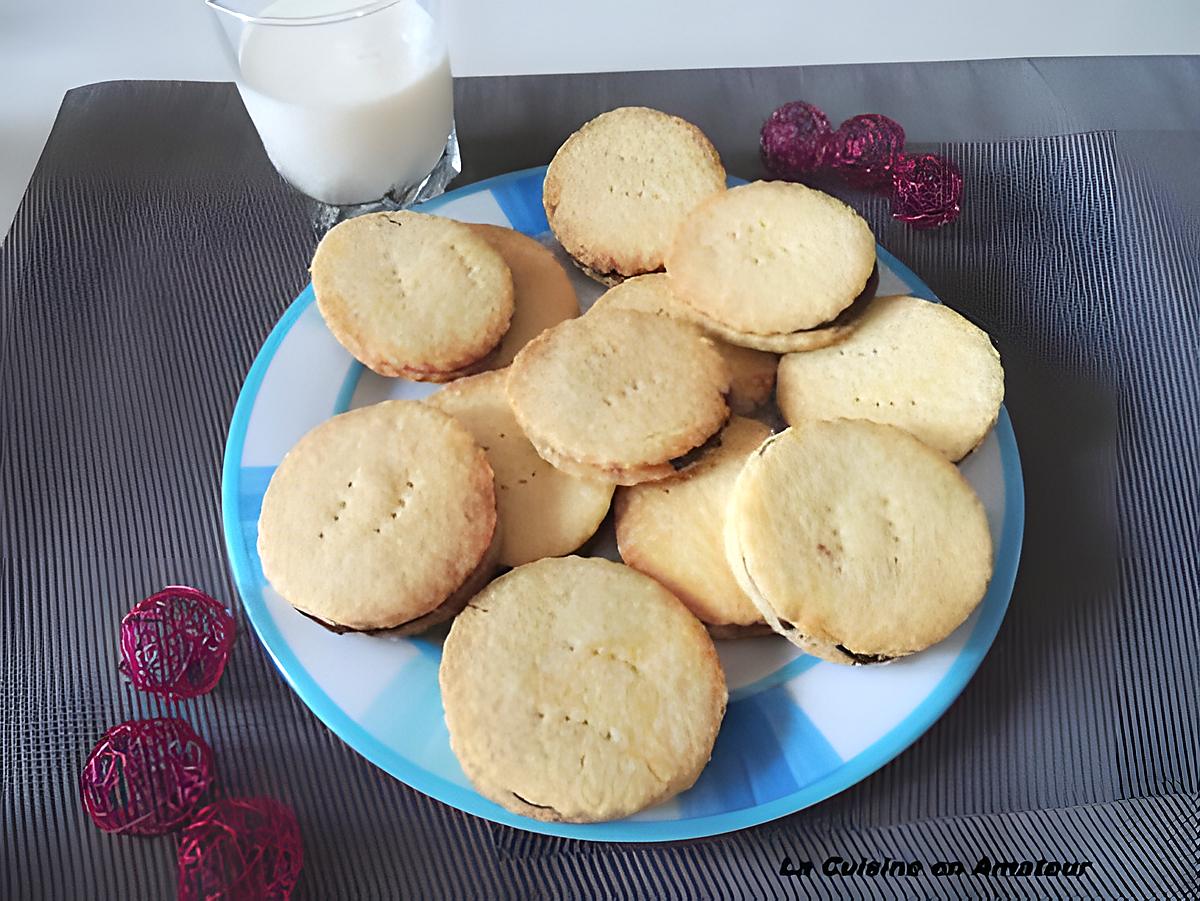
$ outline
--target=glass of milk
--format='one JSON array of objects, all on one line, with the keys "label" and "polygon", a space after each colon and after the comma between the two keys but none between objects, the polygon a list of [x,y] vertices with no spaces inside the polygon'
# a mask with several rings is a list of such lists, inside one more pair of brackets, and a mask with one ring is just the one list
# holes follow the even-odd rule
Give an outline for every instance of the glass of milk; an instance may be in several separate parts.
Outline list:
[{"label": "glass of milk", "polygon": [[205,0],[218,14],[235,61],[238,89],[270,159],[280,174],[299,191],[333,208],[332,221],[372,208],[395,208],[438,195],[460,169],[454,128],[452,82],[439,0]]}]

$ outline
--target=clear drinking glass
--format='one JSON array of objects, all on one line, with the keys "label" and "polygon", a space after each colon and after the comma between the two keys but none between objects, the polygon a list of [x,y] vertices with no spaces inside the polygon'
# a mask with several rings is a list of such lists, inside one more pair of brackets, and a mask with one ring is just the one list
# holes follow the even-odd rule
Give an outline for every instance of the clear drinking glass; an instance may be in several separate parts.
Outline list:
[{"label": "clear drinking glass", "polygon": [[293,187],[324,204],[325,227],[345,217],[373,209],[395,209],[438,195],[461,169],[453,117],[452,82],[440,0],[204,0],[217,14],[234,59],[238,89],[274,167]]}]

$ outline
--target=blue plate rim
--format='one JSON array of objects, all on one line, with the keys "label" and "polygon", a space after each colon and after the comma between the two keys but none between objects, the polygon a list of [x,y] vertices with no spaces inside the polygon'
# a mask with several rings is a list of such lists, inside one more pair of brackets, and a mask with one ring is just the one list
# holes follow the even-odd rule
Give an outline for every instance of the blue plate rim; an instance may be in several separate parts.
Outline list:
[{"label": "blue plate rim", "polygon": [[[240,524],[239,476],[248,422],[263,379],[283,339],[315,299],[310,283],[290,304],[266,338],[244,380],[231,419],[222,468],[222,523],[232,574],[248,619],[280,673],[309,709],[340,738],[375,765],[406,784],[454,808],[500,824],[532,832],[581,840],[639,843],[685,840],[713,836],[758,825],[804,809],[850,788],[897,757],[930,728],[963,691],[990,648],[1008,608],[1017,573],[1024,533],[1025,499],[1019,452],[1007,409],[1002,406],[995,426],[1005,484],[1005,512],[988,596],[997,595],[1002,602],[981,602],[980,615],[958,656],[930,694],[905,719],[876,742],[823,777],[782,798],[733,811],[684,820],[640,821],[624,820],[592,824],[543,823],[515,814],[473,792],[416,766],[373,737],[338,706],[300,663],[264,606]],[[420,206],[427,212],[455,199],[546,171],[543,165],[488,178],[457,189]],[[878,255],[916,297],[939,301],[927,285],[885,248],[877,245]]]}]

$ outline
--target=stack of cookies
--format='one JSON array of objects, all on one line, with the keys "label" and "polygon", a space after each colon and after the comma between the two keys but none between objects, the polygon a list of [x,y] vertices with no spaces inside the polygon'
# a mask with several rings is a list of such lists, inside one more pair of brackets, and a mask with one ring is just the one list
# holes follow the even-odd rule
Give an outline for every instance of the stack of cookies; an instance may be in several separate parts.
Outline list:
[{"label": "stack of cookies", "polygon": [[[983,598],[991,573],[991,538],[983,506],[954,464],[979,444],[997,419],[1004,375],[989,337],[948,308],[909,297],[875,297],[876,244],[867,223],[845,203],[802,185],[758,182],[727,190],[720,156],[696,126],[656,110],[628,108],[602,114],[568,138],[547,170],[543,199],[552,236],[581,270],[610,288],[582,317],[569,277],[545,246],[514,231],[409,212],[374,214],[343,222],[321,240],[311,267],[319,308],[332,333],[359,360],[379,374],[448,384],[426,402],[392,401],[340,415],[307,434],[278,467],[264,499],[258,538],[264,572],[289,603],[332,630],[409,635],[453,618],[439,674],[452,747],[478,791],[511,810],[539,819],[588,822],[625,816],[691,787],[711,754],[728,696],[713,640],[776,634],[823,660],[850,665],[878,664],[928,648],[958,627]],[[587,546],[610,512],[623,564],[572,554]]]}]

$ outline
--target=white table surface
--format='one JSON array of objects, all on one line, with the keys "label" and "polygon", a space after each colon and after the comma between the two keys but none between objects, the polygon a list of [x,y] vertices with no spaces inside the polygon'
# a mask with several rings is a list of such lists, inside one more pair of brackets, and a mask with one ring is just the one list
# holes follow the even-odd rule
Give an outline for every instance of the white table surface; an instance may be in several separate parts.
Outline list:
[{"label": "white table surface", "polygon": [[[662,69],[738,67],[1021,57],[1200,53],[1200,3],[1195,0],[1025,0],[910,0],[906,3],[866,0],[846,4],[809,0],[607,0],[603,4],[540,0],[446,0],[453,67],[458,76]],[[209,11],[197,0],[0,0],[0,149],[0,227],[6,232],[66,89],[82,84],[113,79],[230,80],[230,71]]]}]

